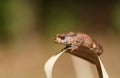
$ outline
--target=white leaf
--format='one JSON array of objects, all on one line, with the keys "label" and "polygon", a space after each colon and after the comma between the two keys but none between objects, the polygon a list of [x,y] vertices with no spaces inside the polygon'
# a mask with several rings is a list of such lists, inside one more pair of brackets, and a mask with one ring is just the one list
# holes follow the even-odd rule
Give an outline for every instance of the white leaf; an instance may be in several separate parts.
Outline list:
[{"label": "white leaf", "polygon": [[52,78],[52,70],[56,61],[66,50],[61,51],[63,52],[58,53],[58,54],[51,57],[45,64],[44,68],[47,78]]},{"label": "white leaf", "polygon": [[103,76],[103,78],[109,78],[108,74],[101,60],[99,56],[98,57],[100,64]]}]

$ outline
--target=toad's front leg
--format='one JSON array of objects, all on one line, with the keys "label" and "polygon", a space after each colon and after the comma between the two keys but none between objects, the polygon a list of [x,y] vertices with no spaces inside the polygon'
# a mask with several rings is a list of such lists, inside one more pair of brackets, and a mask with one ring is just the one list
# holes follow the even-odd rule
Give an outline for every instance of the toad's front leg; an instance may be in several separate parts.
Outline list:
[{"label": "toad's front leg", "polygon": [[60,51],[66,50],[64,49],[68,49],[72,46],[68,45],[65,47]]},{"label": "toad's front leg", "polygon": [[79,46],[72,45],[68,46],[67,46],[61,50],[70,49],[71,51],[72,52],[77,49],[79,48]]}]

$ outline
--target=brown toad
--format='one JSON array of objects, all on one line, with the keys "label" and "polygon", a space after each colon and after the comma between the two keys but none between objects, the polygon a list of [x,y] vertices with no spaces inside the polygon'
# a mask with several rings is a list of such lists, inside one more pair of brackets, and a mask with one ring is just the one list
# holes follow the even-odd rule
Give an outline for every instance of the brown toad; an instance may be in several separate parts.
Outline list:
[{"label": "brown toad", "polygon": [[91,50],[92,50],[99,55],[101,55],[103,52],[103,47],[98,43],[90,36],[84,33],[78,32],[79,33],[72,32],[68,32],[70,33],[61,34],[57,34],[55,38],[55,42],[54,40],[55,43],[67,45],[66,46],[64,49],[68,48],[71,49],[71,52],[76,49],[77,49],[81,46],[83,46],[89,48]]}]

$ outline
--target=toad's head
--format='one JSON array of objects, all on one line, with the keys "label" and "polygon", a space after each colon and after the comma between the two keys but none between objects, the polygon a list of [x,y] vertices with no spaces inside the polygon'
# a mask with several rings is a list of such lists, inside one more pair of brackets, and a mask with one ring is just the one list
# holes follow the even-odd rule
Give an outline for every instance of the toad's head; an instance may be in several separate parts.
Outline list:
[{"label": "toad's head", "polygon": [[68,32],[70,33],[61,34],[57,34],[55,38],[54,42],[59,44],[70,45],[73,43],[74,39],[74,38],[76,35],[76,33],[72,32]]}]

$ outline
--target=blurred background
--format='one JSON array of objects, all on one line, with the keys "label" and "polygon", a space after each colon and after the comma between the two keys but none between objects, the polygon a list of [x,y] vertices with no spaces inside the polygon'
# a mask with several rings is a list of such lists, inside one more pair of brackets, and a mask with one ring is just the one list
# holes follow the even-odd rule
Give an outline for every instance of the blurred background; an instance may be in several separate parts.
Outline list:
[{"label": "blurred background", "polygon": [[[51,0],[53,1],[45,0],[1,0],[0,3],[0,78],[46,78],[44,71],[44,65],[47,60],[53,55],[59,52],[64,46],[55,44],[53,42],[55,34],[73,31],[76,32],[82,32],[87,33],[93,36],[95,40],[102,44],[104,48],[104,53],[101,57],[102,61],[104,64],[107,71],[110,76],[110,78],[119,78],[120,76],[119,71],[120,73],[120,61],[119,63],[120,55],[120,1],[115,0],[107,1],[86,1],[78,0],[80,1],[74,0]],[[53,73],[54,78],[94,78],[98,78],[97,72],[95,66],[89,63],[83,63],[85,60],[75,58],[74,61],[70,54],[65,53],[59,59],[56,64],[54,68]],[[81,74],[80,71],[76,73],[76,65],[78,69],[81,69]],[[78,61],[76,62],[75,63],[75,59]],[[80,62],[80,64],[76,63]],[[82,64],[86,64],[82,66]],[[79,77],[77,73],[79,73]]]}]

